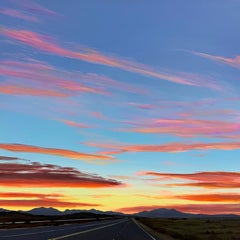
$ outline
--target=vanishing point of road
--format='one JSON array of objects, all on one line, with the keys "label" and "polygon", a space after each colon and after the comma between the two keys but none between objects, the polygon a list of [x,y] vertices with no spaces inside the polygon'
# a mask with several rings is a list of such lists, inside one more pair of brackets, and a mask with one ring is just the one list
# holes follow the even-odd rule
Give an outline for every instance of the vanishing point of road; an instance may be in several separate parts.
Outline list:
[{"label": "vanishing point of road", "polygon": [[0,230],[0,240],[62,240],[60,239],[67,240],[159,240],[152,236],[147,232],[132,219],[122,219],[120,220],[115,220],[104,222],[99,222],[80,224],[71,224],[55,226],[47,226],[31,228],[5,229]]}]

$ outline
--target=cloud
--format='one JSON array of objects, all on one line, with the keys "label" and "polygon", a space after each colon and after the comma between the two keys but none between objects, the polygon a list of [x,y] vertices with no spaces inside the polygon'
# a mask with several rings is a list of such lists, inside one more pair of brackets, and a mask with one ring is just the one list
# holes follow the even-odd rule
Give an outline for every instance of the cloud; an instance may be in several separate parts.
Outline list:
[{"label": "cloud", "polygon": [[0,14],[2,14],[13,17],[29,21],[33,22],[37,22],[39,21],[38,18],[35,17],[18,10],[13,9],[9,8],[0,8]]},{"label": "cloud", "polygon": [[0,87],[0,93],[11,95],[23,95],[38,96],[57,97],[67,97],[68,95],[62,92],[60,92],[52,90],[38,88],[34,88],[26,86],[20,86],[12,84],[2,84],[1,82]]},{"label": "cloud", "polygon": [[186,173],[165,173],[146,171],[142,171],[144,172],[138,172],[137,174],[141,176],[153,176],[156,178],[150,180],[160,181],[169,180],[173,179],[176,180],[180,179],[181,180],[185,180],[188,182],[182,183],[183,182],[179,183],[163,184],[166,186],[171,187],[183,186],[190,187],[198,187],[211,189],[217,188],[221,189],[240,188],[240,173],[238,172],[227,172],[221,171],[217,172],[208,172]]},{"label": "cloud", "polygon": [[15,157],[1,156],[0,157],[0,161],[11,161],[24,160],[21,158]]},{"label": "cloud", "polygon": [[61,207],[65,208],[76,207],[97,207],[102,206],[101,204],[97,204],[78,202],[74,202],[64,201],[56,199],[30,199],[32,200],[27,199],[11,200],[12,199],[2,200],[0,198],[0,204],[1,206],[12,207],[43,207]]},{"label": "cloud", "polygon": [[236,133],[240,133],[240,125],[239,123],[223,121],[211,120],[206,120],[184,119],[153,119],[148,123],[142,123],[142,124],[138,122],[134,123],[129,123],[137,126],[133,128],[126,131],[135,132],[155,134],[170,134],[182,137],[195,137],[199,136],[212,137],[220,137],[225,136],[225,134],[231,135],[235,135]]},{"label": "cloud", "polygon": [[191,144],[176,142],[177,143],[172,143],[157,145],[117,145],[101,143],[86,142],[85,145],[95,147],[101,148],[104,150],[99,151],[99,154],[118,154],[128,152],[178,152],[182,152],[196,150],[233,150],[240,149],[240,142],[228,142],[206,143],[189,143]]},{"label": "cloud", "polygon": [[[101,86],[90,86],[86,84],[71,79],[85,79],[86,75],[80,73],[76,74],[70,72],[62,71],[44,63],[40,63],[32,61],[28,62],[8,61],[0,61],[1,65],[0,70],[2,76],[9,78],[11,78],[11,85],[7,86],[3,86],[1,91],[6,94],[14,94],[39,95],[46,95],[51,96],[62,97],[73,96],[79,93],[88,93],[101,94],[105,95],[109,93]],[[26,80],[31,81],[31,84],[34,84],[34,87],[29,87],[29,82],[27,82],[28,87],[19,87],[19,80],[14,86],[12,78],[20,78],[22,83],[26,82]],[[7,87],[6,91],[3,89]],[[96,75],[94,79],[97,79]],[[88,76],[88,81],[90,78]],[[26,88],[25,92],[24,88]]]},{"label": "cloud", "polygon": [[212,60],[212,61],[220,63],[231,66],[235,68],[240,68],[240,56],[236,56],[235,58],[229,58],[220,56],[212,55],[200,52],[190,51],[189,52],[191,53],[198,56],[208,59]]},{"label": "cloud", "polygon": [[178,195],[170,197],[170,198],[179,199],[189,200],[193,201],[208,202],[238,202],[239,204],[240,200],[240,194],[234,193],[212,193],[208,194],[186,194]]},{"label": "cloud", "polygon": [[45,154],[58,156],[79,160],[84,160],[89,162],[90,163],[95,163],[91,161],[97,160],[106,161],[114,161],[114,158],[110,156],[100,155],[91,154],[83,153],[75,151],[64,149],[52,148],[48,148],[36,146],[20,144],[12,144],[0,143],[0,149],[1,149],[14,152],[24,152],[41,154]]},{"label": "cloud", "polygon": [[4,35],[21,43],[47,53],[69,58],[77,59],[88,62],[92,63],[99,64],[121,69],[127,71],[133,72],[167,81],[191,86],[206,87],[216,90],[222,89],[211,79],[205,79],[202,77],[197,75],[186,73],[169,73],[166,71],[157,71],[153,68],[143,64],[114,57],[105,55],[95,50],[88,48],[81,48],[81,51],[77,51],[63,47],[58,44],[49,36],[41,34],[26,30],[21,30],[13,29],[2,27],[1,30],[2,35]]},{"label": "cloud", "polygon": [[64,197],[64,195],[62,194],[56,194],[54,193],[48,194],[27,192],[0,192],[0,198],[49,198]]},{"label": "cloud", "polygon": [[28,0],[24,0],[23,3],[24,8],[29,12],[35,15],[37,15],[49,17],[59,17],[60,15],[54,11],[40,5],[35,2]]},{"label": "cloud", "polygon": [[64,119],[60,120],[60,121],[69,126],[79,128],[87,128],[90,127],[82,123],[76,122],[69,120]]},{"label": "cloud", "polygon": [[66,196],[62,194],[57,194],[53,193],[49,194],[41,194],[28,192],[23,193],[17,192],[1,192],[0,195],[0,204],[1,206],[14,207],[92,207],[101,206],[101,204],[96,204],[81,202],[66,201]]},{"label": "cloud", "polygon": [[162,208],[175,209],[179,211],[187,212],[191,213],[200,214],[240,214],[240,205],[238,204],[180,204],[178,205],[150,205],[152,206],[147,205],[141,206],[127,207],[116,209],[116,211],[120,211],[126,213],[136,213],[142,211],[150,211],[158,208]]},{"label": "cloud", "polygon": [[121,187],[125,185],[120,182],[115,180],[102,177],[95,174],[85,173],[78,170],[74,168],[68,167],[62,167],[57,165],[47,164],[43,164],[36,162],[31,163],[0,163],[0,185],[4,187],[16,187],[39,188],[41,187],[46,188],[94,188],[117,187]]}]

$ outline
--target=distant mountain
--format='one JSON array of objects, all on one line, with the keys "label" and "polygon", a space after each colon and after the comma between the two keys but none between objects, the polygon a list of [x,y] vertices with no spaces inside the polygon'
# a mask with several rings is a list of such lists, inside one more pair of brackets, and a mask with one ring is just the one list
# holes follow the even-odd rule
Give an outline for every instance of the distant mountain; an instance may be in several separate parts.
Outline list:
[{"label": "distant mountain", "polygon": [[49,208],[42,207],[38,208],[35,208],[31,210],[27,211],[24,212],[27,213],[34,215],[40,215],[53,216],[57,216],[62,215],[64,214],[60,211],[54,208],[49,207],[51,208]]},{"label": "distant mountain", "polygon": [[149,211],[144,211],[134,214],[140,217],[144,217],[159,218],[182,218],[189,217],[195,214],[190,214],[181,212],[174,209],[158,208],[160,209],[156,209]]},{"label": "distant mountain", "polygon": [[85,210],[71,209],[73,210],[67,209],[63,211],[60,211],[54,208],[49,207],[51,208],[39,207],[41,208],[35,208],[31,210],[27,211],[19,211],[21,212],[30,213],[28,214],[37,215],[54,216],[70,215],[74,214],[83,213],[87,213],[105,215],[124,215],[123,213],[108,211],[106,211],[106,212],[94,209],[89,210]]},{"label": "distant mountain", "polygon": [[134,214],[135,216],[139,217],[158,218],[238,218],[240,217],[239,215],[229,214],[219,214],[215,215],[199,214],[194,214],[181,212],[174,209],[160,208],[159,209],[155,209],[150,211],[144,211]]},{"label": "distant mountain", "polygon": [[0,207],[0,212],[10,212],[10,210],[5,209],[1,208]]}]

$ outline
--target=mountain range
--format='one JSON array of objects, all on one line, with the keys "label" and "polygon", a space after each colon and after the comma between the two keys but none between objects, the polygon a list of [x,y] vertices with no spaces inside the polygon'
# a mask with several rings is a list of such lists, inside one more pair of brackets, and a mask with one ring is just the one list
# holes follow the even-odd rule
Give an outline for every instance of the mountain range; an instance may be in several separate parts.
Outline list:
[{"label": "mountain range", "polygon": [[[149,211],[144,211],[133,214],[133,216],[138,217],[159,218],[207,218],[214,217],[229,218],[233,218],[240,217],[240,215],[228,214],[206,215],[208,214],[198,214],[186,213],[178,211],[174,209],[160,208]],[[102,211],[94,209],[89,210],[67,209],[63,211],[53,208],[49,207],[51,208],[39,207],[41,208],[35,208],[28,211],[23,211],[19,210],[18,212],[31,214],[32,215],[56,216],[60,216],[76,214],[81,213],[100,214],[109,215],[126,216],[126,214],[119,212],[106,211]],[[0,212],[10,212],[12,211],[6,209],[0,208]]]}]

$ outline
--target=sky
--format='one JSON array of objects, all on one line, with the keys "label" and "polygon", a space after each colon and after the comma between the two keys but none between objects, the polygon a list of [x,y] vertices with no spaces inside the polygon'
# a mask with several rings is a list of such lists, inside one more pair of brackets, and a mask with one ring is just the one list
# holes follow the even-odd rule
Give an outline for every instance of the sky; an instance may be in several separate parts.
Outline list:
[{"label": "sky", "polygon": [[204,0],[200,1],[154,0],[150,2],[146,0],[121,1],[99,0],[38,0],[2,0],[0,10],[0,37],[1,47],[0,63],[0,207],[12,210],[27,210],[37,207],[54,207],[60,210],[69,209],[93,209],[118,211],[131,213],[158,208],[173,208],[183,212],[216,214],[221,213],[240,213],[240,80],[239,75],[240,63],[239,32],[240,14],[240,2],[236,0]]}]

